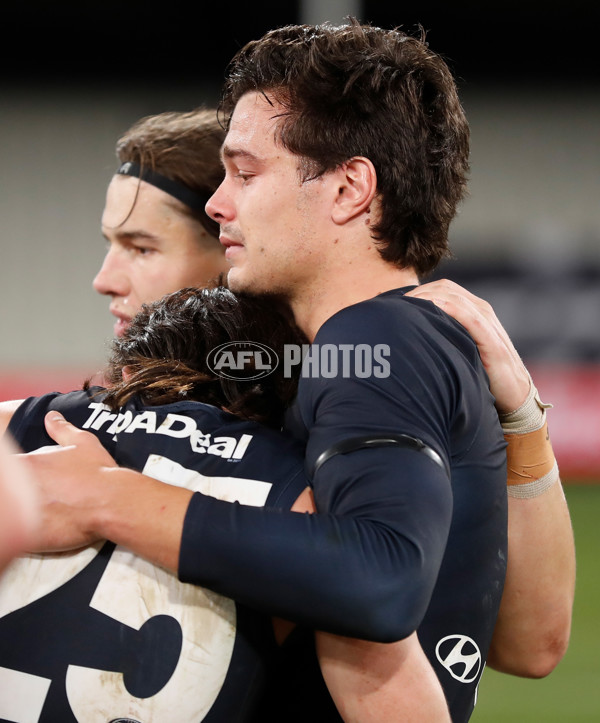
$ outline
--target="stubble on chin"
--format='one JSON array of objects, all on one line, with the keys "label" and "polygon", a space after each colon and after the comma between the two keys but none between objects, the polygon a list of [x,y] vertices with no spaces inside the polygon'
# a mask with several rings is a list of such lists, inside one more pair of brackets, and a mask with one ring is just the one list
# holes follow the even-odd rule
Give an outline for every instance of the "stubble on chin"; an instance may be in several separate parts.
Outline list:
[{"label": "stubble on chin", "polygon": [[240,278],[239,270],[233,267],[228,271],[227,278],[227,285],[230,290],[235,293],[238,292],[246,292],[247,290],[243,278]]},{"label": "stubble on chin", "polygon": [[269,291],[264,289],[262,285],[253,277],[237,267],[233,267],[229,270],[227,278],[228,288],[234,293],[246,294],[254,296],[259,295],[263,295]]},{"label": "stubble on chin", "polygon": [[286,290],[277,288],[276,280],[272,279],[268,282],[263,279],[254,277],[250,274],[245,273],[239,268],[233,267],[228,271],[227,282],[228,287],[233,293],[244,294],[251,296],[272,297],[285,303],[288,297]]}]

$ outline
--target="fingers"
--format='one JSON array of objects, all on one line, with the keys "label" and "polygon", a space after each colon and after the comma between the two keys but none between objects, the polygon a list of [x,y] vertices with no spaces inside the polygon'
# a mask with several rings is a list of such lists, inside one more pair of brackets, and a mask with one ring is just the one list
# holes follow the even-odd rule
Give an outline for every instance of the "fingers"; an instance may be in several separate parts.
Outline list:
[{"label": "fingers", "polygon": [[443,280],[428,283],[406,294],[431,301],[464,326],[479,346],[493,345],[499,342],[506,343],[499,331],[501,327],[490,305],[451,281]]},{"label": "fingers", "polygon": [[[65,459],[60,462],[56,462],[57,467],[60,463],[64,466],[75,465],[75,469],[81,469],[87,465],[114,467],[116,463],[96,436],[90,432],[76,427],[66,420],[63,415],[56,411],[46,413],[45,420],[45,426],[49,436],[60,446],[51,448],[42,448],[46,451],[52,449],[56,455],[60,447],[72,447],[70,451],[72,458],[70,462]],[[59,454],[64,454],[67,450],[60,450]],[[31,455],[36,454],[32,451]]]},{"label": "fingers", "polygon": [[95,439],[95,437],[89,433],[79,429],[66,420],[63,415],[56,411],[49,411],[45,417],[45,428],[50,437],[58,444],[63,447],[85,443],[85,439]]},{"label": "fingers", "polygon": [[506,331],[498,319],[491,305],[486,301],[477,297],[454,282],[445,279],[428,283],[413,290],[408,295],[431,301],[465,327],[477,345],[490,382],[490,387],[496,399],[496,404],[499,411],[506,412],[517,409],[527,396],[530,386],[530,378],[526,368]]},{"label": "fingers", "polygon": [[509,336],[497,317],[491,305],[486,301],[476,296],[454,282],[445,279],[426,284],[413,290],[408,295],[426,299],[431,301],[462,324],[469,332],[478,345],[491,352],[495,346],[506,349],[510,355],[521,361]]},{"label": "fingers", "polygon": [[476,296],[454,282],[444,279],[422,285],[407,293],[407,295],[426,299],[431,301],[444,310],[449,304],[457,314],[466,314],[481,315],[491,322],[497,319],[491,305],[486,301]]}]

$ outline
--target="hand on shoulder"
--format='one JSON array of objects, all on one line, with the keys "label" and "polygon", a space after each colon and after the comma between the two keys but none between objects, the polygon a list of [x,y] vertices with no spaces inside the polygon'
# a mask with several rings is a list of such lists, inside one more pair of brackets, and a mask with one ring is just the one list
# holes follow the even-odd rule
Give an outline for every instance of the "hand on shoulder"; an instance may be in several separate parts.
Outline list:
[{"label": "hand on shoulder", "polygon": [[530,375],[508,335],[498,319],[491,305],[486,301],[474,295],[459,285],[449,280],[444,279],[427,283],[412,290],[406,295],[429,300],[465,327],[477,344],[481,358],[489,378],[491,391],[496,400],[496,407],[500,413],[512,412],[522,405],[528,395],[531,382]]}]

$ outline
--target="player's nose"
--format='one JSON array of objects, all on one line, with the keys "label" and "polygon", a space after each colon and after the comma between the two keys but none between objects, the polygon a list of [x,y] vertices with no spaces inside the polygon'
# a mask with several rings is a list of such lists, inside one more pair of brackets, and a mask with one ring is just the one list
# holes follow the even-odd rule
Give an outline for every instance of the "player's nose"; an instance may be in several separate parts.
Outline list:
[{"label": "player's nose", "polygon": [[95,277],[93,281],[93,288],[99,293],[104,295],[119,296],[127,297],[129,290],[129,285],[127,275],[120,262],[117,254],[113,248],[108,250],[102,265]]},{"label": "player's nose", "polygon": [[234,206],[230,195],[227,190],[226,184],[226,180],[224,180],[209,199],[205,208],[207,215],[219,224],[229,221],[234,217]]}]

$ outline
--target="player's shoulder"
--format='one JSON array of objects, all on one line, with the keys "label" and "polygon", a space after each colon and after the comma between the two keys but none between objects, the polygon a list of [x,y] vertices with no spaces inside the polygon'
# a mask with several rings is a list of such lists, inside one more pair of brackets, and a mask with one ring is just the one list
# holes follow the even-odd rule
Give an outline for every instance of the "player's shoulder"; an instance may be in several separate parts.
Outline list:
[{"label": "player's shoulder", "polygon": [[68,392],[51,392],[35,397],[29,397],[22,403],[13,416],[13,422],[22,419],[26,422],[31,422],[36,416],[44,414],[49,411],[59,411],[70,420],[72,413],[76,413],[86,408],[96,399],[96,395],[104,391],[99,388],[93,387],[85,390],[79,390]]},{"label": "player's shoulder", "polygon": [[466,359],[470,366],[479,368],[480,362],[477,346],[465,328],[430,301],[406,295],[412,286],[386,291],[372,298],[347,307],[339,311],[323,324],[315,339],[317,346],[332,345],[336,346],[352,344],[355,350],[365,344],[374,348],[381,343],[387,345],[391,361],[396,368],[405,370],[407,364],[413,365],[416,370],[430,362],[436,370],[440,365],[447,370]]},{"label": "player's shoulder", "polygon": [[421,336],[425,330],[435,331],[441,329],[449,323],[450,317],[443,313],[431,302],[417,298],[406,296],[406,292],[415,287],[410,286],[383,292],[374,297],[348,306],[340,310],[326,321],[319,331],[315,342],[326,343],[330,338],[338,343],[347,338],[355,340],[358,335],[365,342],[380,337],[391,337],[398,335],[404,338],[417,331]]}]

